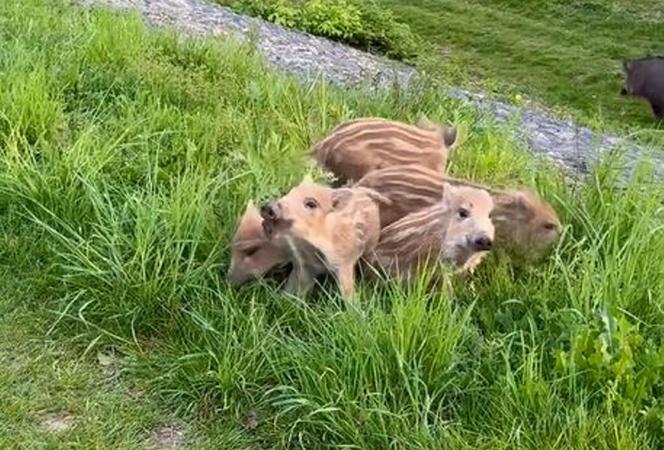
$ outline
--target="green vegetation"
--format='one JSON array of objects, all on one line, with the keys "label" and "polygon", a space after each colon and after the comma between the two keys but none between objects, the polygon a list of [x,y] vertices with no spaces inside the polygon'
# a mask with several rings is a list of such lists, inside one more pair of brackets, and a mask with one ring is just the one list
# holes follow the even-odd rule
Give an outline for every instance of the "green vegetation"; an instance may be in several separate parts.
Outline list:
[{"label": "green vegetation", "polygon": [[482,80],[483,85],[490,83],[498,94],[525,94],[551,107],[561,109],[587,124],[607,126],[632,131],[657,128],[648,105],[619,95],[622,84],[622,60],[663,52],[664,32],[664,1],[583,0],[381,0],[381,4],[393,10],[399,18],[409,24],[414,32],[437,46],[455,82]]},{"label": "green vegetation", "polygon": [[407,59],[415,57],[420,51],[421,43],[406,25],[397,20],[391,12],[382,7],[374,0],[216,0],[220,3],[231,7],[243,13],[260,17],[283,26],[300,30],[346,43],[368,51],[383,53],[394,58]]},{"label": "green vegetation", "polygon": [[368,1],[346,0],[216,0],[243,13],[258,16],[282,25],[344,42],[357,47],[416,63],[443,76],[448,82],[489,91],[518,104],[525,97],[564,115],[570,115],[585,125],[600,128],[616,129],[633,134],[644,142],[664,143],[660,126],[654,121],[648,103],[619,95],[623,80],[622,60],[652,54],[661,54],[664,40],[664,0],[645,1],[583,0],[574,1],[514,0],[374,0]]},{"label": "green vegetation", "polygon": [[[338,91],[321,84],[303,87],[266,69],[251,47],[224,42],[182,40],[171,34],[146,30],[138,18],[75,9],[65,0],[10,0],[0,3],[0,296],[1,357],[36,362],[38,373],[3,365],[2,399],[20,406],[3,414],[0,441],[39,445],[24,424],[49,400],[37,391],[65,384],[82,396],[69,403],[52,394],[56,408],[72,408],[87,425],[79,433],[56,438],[82,448],[132,445],[140,429],[150,424],[157,407],[94,388],[96,374],[87,381],[60,381],[56,367],[78,357],[83,371],[97,369],[98,354],[117,354],[123,359],[123,380],[143,386],[173,413],[207,429],[213,448],[320,448],[343,445],[364,448],[501,448],[654,449],[664,446],[664,236],[662,232],[661,185],[649,184],[647,169],[625,189],[615,189],[609,161],[583,185],[571,188],[543,162],[533,160],[509,138],[510,131],[484,123],[475,113],[425,85],[416,90],[374,94],[358,91]],[[360,283],[362,315],[344,309],[334,290],[322,291],[307,302],[284,296],[267,284],[231,290],[223,279],[234,224],[246,201],[281,193],[304,175],[307,146],[343,119],[370,114],[411,121],[423,113],[435,120],[458,123],[468,132],[452,165],[453,174],[500,184],[523,183],[537,188],[554,204],[567,228],[563,240],[550,259],[538,267],[516,267],[497,253],[466,283],[457,283],[455,298],[421,290],[403,291],[392,285]],[[48,330],[49,345],[39,344]]]},{"label": "green vegetation", "polygon": [[[92,357],[81,357],[83,349],[74,336],[56,338],[44,335],[53,321],[33,295],[38,292],[35,281],[25,284],[25,278],[11,273],[3,260],[0,275],[0,402],[0,448],[56,448],[79,449],[104,448],[139,449],[156,442],[157,433],[162,427],[175,426],[185,433],[188,445],[181,448],[217,448],[207,444],[215,441],[195,433],[195,427],[189,427],[171,413],[165,411],[146,391],[144,382],[128,383],[122,375],[123,361],[110,351],[92,351]],[[3,232],[0,241],[3,249],[15,247],[18,243],[19,230]],[[211,437],[222,436],[220,432],[211,432]],[[18,270],[30,267],[23,265]]]}]

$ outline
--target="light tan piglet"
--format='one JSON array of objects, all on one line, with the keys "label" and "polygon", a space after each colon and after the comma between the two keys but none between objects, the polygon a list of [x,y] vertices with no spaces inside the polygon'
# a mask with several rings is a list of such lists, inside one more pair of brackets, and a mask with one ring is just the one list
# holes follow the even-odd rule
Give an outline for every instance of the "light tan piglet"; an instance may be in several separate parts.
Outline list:
[{"label": "light tan piglet", "polygon": [[288,253],[276,243],[268,238],[264,231],[262,223],[263,220],[257,208],[249,201],[244,213],[239,222],[231,246],[231,261],[227,276],[228,281],[233,287],[237,287],[251,280],[261,278],[278,268],[283,268],[288,262]]},{"label": "light tan piglet", "polygon": [[335,189],[305,180],[286,195],[278,200],[261,208],[264,228],[273,241],[288,249],[289,258],[294,266],[286,286],[288,292],[304,296],[313,286],[316,277],[327,272],[331,273],[336,277],[343,297],[350,301],[354,295],[355,268],[359,259],[376,245],[380,232],[379,214],[377,202],[382,199],[378,194],[366,189],[341,188]]}]

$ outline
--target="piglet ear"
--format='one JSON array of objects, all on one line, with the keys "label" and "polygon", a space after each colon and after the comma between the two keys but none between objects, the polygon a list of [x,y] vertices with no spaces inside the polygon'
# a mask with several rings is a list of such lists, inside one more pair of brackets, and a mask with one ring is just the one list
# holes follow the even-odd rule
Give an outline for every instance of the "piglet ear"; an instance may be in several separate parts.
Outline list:
[{"label": "piglet ear", "polygon": [[458,135],[458,131],[457,127],[451,126],[442,126],[431,121],[425,116],[422,116],[417,120],[416,125],[417,127],[425,130],[434,131],[438,132],[442,138],[444,143],[446,147],[450,148],[454,146],[457,141]]},{"label": "piglet ear", "polygon": [[264,221],[273,221],[277,219],[277,215],[274,210],[270,204],[265,204],[260,207],[260,215]]},{"label": "piglet ear", "polygon": [[332,196],[332,205],[333,209],[342,209],[347,206],[351,199],[353,194],[351,189],[347,188],[334,189]]},{"label": "piglet ear", "polygon": [[509,209],[513,215],[517,215],[525,220],[532,214],[531,210],[530,201],[525,193],[518,191],[508,191],[493,197],[496,204],[505,209]]},{"label": "piglet ear", "polygon": [[458,185],[450,183],[446,181],[442,183],[442,185],[443,193],[446,194],[453,195],[456,191],[458,189]]},{"label": "piglet ear", "polygon": [[305,174],[301,181],[302,184],[313,184],[314,182],[314,181],[310,173],[306,173],[308,174]]},{"label": "piglet ear", "polygon": [[442,200],[444,203],[448,203],[453,200],[459,188],[456,186],[452,184],[445,182],[442,185]]},{"label": "piglet ear", "polygon": [[416,122],[416,126],[419,128],[426,130],[438,130],[436,129],[440,128],[426,117],[427,116],[421,115]]},{"label": "piglet ear", "polygon": [[274,231],[274,225],[273,221],[269,220],[263,220],[262,224],[263,231],[266,237],[271,238]]},{"label": "piglet ear", "polygon": [[442,132],[444,142],[446,147],[451,148],[456,144],[458,136],[458,129],[455,127],[449,126],[451,127],[443,127]]},{"label": "piglet ear", "polygon": [[259,210],[254,204],[251,199],[247,204],[245,209],[243,213],[240,217],[237,224],[238,231],[243,228],[251,228],[262,220]]},{"label": "piglet ear", "polygon": [[629,73],[631,70],[633,66],[632,62],[627,60],[624,60],[623,63],[623,70],[627,73]]}]

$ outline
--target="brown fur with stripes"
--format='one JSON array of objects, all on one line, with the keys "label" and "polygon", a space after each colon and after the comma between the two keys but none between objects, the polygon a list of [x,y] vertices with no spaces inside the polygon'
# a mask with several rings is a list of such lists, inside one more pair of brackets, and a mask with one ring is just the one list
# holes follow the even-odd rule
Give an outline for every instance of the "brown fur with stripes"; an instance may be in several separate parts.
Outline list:
[{"label": "brown fur with stripes", "polygon": [[419,164],[440,172],[445,171],[449,152],[457,140],[457,128],[436,125],[423,119],[416,125],[412,125],[380,118],[361,118],[341,123],[325,138],[313,146],[310,154],[318,164],[336,176],[338,185],[351,181],[357,181],[371,171],[396,165]]},{"label": "brown fur with stripes", "polygon": [[494,234],[494,228],[490,216],[493,206],[492,198],[486,191],[468,187],[457,187],[445,184],[441,190],[442,196],[432,205],[411,213],[382,229],[379,243],[367,259],[369,264],[381,268],[390,274],[407,281],[411,280],[423,269],[439,262],[445,263],[461,269],[478,254],[483,254],[490,250]]},{"label": "brown fur with stripes", "polygon": [[379,211],[377,201],[388,201],[375,192],[362,188],[347,188],[335,189],[305,180],[293,189],[288,194],[274,202],[261,208],[264,229],[269,237],[288,249],[289,257],[294,266],[286,286],[287,291],[295,294],[304,295],[312,288],[316,277],[328,272],[336,276],[343,297],[350,301],[354,294],[355,267],[360,258],[377,244],[380,233]]},{"label": "brown fur with stripes", "polygon": [[443,194],[444,174],[420,165],[410,165],[408,166],[393,166],[383,169],[370,172],[358,181],[354,186],[367,188],[377,191],[390,200],[390,204],[380,204],[380,211],[381,227],[385,227],[409,214],[433,205],[441,200]]},{"label": "brown fur with stripes", "polygon": [[381,226],[386,226],[405,215],[436,203],[442,197],[444,183],[487,190],[493,198],[495,204],[492,218],[495,228],[495,247],[506,249],[513,255],[533,260],[543,257],[555,244],[559,239],[562,226],[554,209],[543,199],[525,189],[500,190],[469,181],[447,176],[422,166],[394,166],[389,168],[370,172],[355,185],[373,189],[392,201],[391,204],[380,204]]}]

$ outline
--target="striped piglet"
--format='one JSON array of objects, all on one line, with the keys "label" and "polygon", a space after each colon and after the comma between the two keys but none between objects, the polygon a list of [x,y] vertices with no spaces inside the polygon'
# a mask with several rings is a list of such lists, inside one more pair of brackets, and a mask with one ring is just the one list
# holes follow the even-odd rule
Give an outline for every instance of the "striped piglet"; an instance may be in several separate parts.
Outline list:
[{"label": "striped piglet", "polygon": [[320,166],[334,174],[337,179],[336,187],[350,181],[356,181],[372,171],[397,165],[419,164],[441,173],[445,171],[449,153],[457,140],[457,129],[433,124],[425,120],[420,120],[416,126],[380,118],[362,118],[341,123],[325,138],[312,147],[311,156]]},{"label": "striped piglet", "polygon": [[495,189],[468,181],[446,176],[438,172],[422,166],[394,166],[369,173],[355,185],[375,190],[390,200],[389,204],[380,204],[381,226],[385,227],[408,214],[436,204],[442,198],[445,184],[483,189],[489,192],[493,198],[494,208],[492,215],[492,221],[495,227],[495,247],[505,249],[512,255],[531,260],[536,260],[546,255],[559,239],[562,227],[555,210],[543,199],[528,190],[505,190]]},{"label": "striped piglet", "polygon": [[369,264],[408,282],[424,270],[441,262],[463,271],[476,260],[491,249],[494,235],[494,227],[490,217],[493,207],[493,200],[487,191],[470,187],[445,185],[441,188],[442,196],[430,206],[411,213],[392,223],[381,230],[379,243],[367,258]]}]

